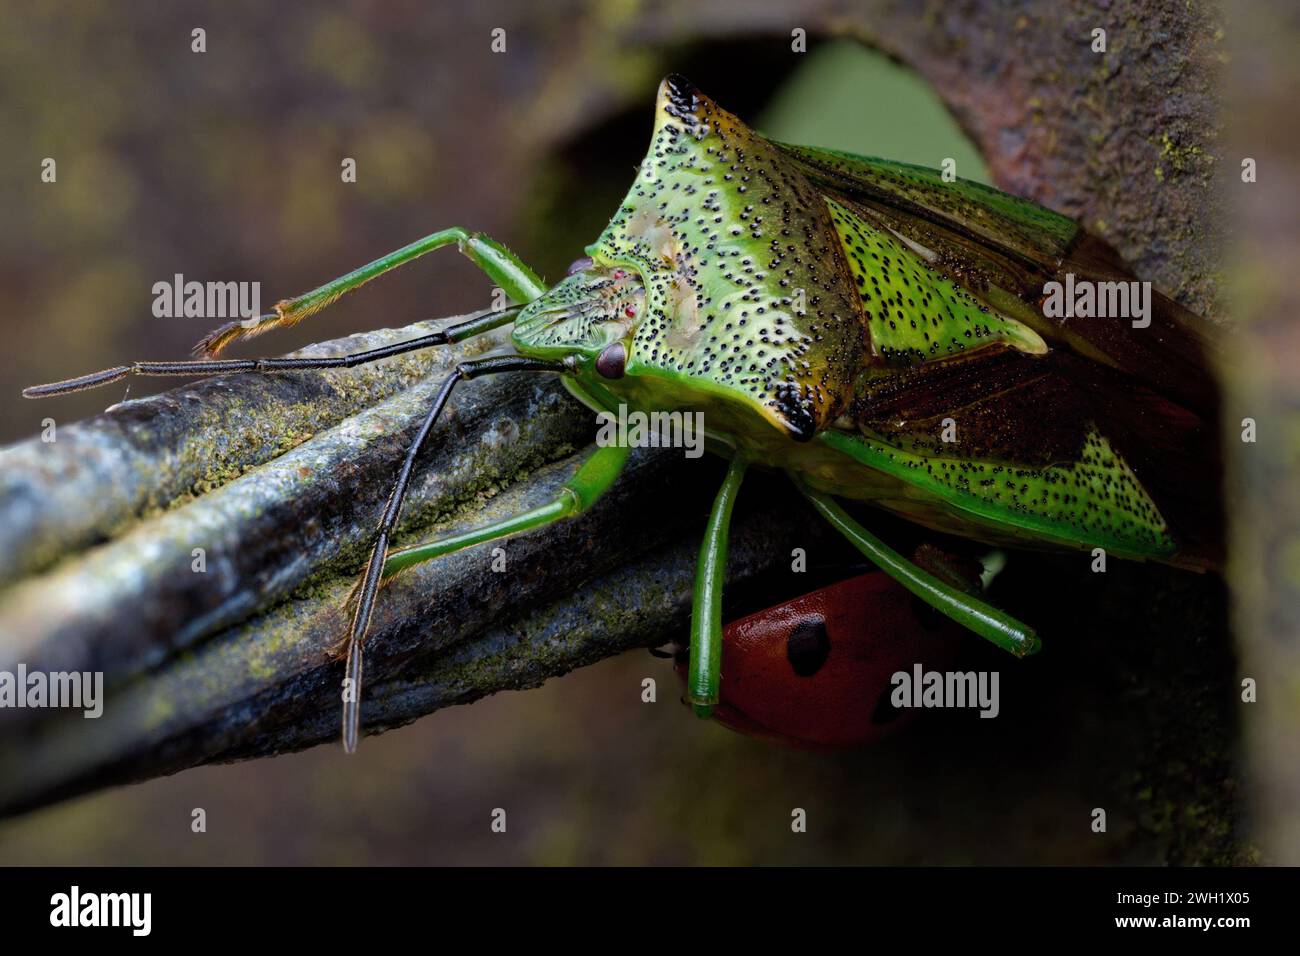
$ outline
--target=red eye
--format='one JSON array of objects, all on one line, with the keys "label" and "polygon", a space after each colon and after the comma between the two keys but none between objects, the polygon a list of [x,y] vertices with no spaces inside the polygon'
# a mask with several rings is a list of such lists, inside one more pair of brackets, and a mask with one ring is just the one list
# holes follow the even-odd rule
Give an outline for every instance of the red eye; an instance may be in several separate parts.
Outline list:
[{"label": "red eye", "polygon": [[634,317],[636,314],[636,310],[635,306],[628,305],[624,311],[626,316],[630,318]]},{"label": "red eye", "polygon": [[620,280],[626,276],[626,272],[621,269],[616,269],[613,273],[613,278],[616,280]]}]

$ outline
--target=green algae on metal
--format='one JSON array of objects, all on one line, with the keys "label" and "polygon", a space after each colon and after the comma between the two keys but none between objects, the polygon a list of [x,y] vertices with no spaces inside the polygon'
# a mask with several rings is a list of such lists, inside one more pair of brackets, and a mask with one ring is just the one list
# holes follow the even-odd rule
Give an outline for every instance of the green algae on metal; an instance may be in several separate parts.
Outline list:
[{"label": "green algae on metal", "polygon": [[[365,407],[393,396],[467,352],[454,347],[416,352],[352,370],[227,376],[189,383],[162,394],[120,403],[87,422],[59,424],[56,442],[48,444],[35,439],[0,450],[0,585],[52,566],[57,561],[231,481],[251,468],[272,460]],[[294,355],[331,356],[385,345],[431,331],[454,318],[346,337],[308,347]],[[474,352],[502,341],[499,336],[471,347]]]},{"label": "green algae on metal", "polygon": [[[436,376],[424,379],[218,487],[132,525],[107,543],[67,557],[46,573],[29,578],[0,593],[0,659],[72,671],[97,662],[110,682],[128,677],[285,596],[317,568],[360,553],[412,431],[420,421],[437,385]],[[472,383],[458,394],[449,436],[424,456],[404,528],[479,500],[484,488],[527,473],[588,440],[592,425],[588,415],[565,396],[557,383],[504,377]],[[501,420],[511,420],[510,441],[481,440]],[[203,549],[204,572],[194,572],[195,548]],[[456,361],[456,350],[445,350],[439,364]],[[167,620],[187,622],[179,629],[161,628]],[[139,609],[148,609],[149,623],[141,627]]]},{"label": "green algae on metal", "polygon": [[[622,513],[628,500],[689,467],[682,458],[662,453],[639,457],[619,494],[572,524],[561,542],[533,534],[510,544],[511,560],[533,569],[517,582],[481,573],[488,550],[471,548],[410,570],[392,581],[377,609],[376,629],[369,641],[373,727],[393,726],[445,705],[498,690],[533,685],[550,676],[632,646],[663,642],[667,628],[688,608],[695,541],[687,532],[688,517],[670,521],[645,513],[629,525]],[[0,750],[0,769],[22,759],[23,774],[0,773],[0,804],[11,809],[115,781],[148,777],[201,763],[299,749],[332,737],[336,729],[337,679],[331,649],[339,637],[339,605],[352,585],[352,575],[326,569],[309,588],[160,664],[146,680],[117,685],[111,690],[104,717],[90,727],[54,716],[37,727],[22,753]],[[732,570],[738,579],[778,562],[787,549],[771,543],[800,529],[799,515],[779,512],[745,516]],[[506,488],[465,521],[493,517],[547,498],[576,464],[568,459],[533,471],[528,480]],[[544,560],[558,546],[564,547],[565,562]],[[507,650],[495,664],[473,665],[471,659],[493,657]],[[483,682],[470,689],[464,682],[476,677]]]}]

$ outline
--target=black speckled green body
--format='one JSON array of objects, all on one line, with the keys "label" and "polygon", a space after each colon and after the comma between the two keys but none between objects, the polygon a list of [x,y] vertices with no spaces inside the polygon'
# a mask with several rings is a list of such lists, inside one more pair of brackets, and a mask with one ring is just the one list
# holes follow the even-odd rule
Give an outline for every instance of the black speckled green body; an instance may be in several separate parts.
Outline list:
[{"label": "black speckled green body", "polygon": [[[1146,286],[1140,323],[1113,314],[1097,321],[1043,308],[1049,288],[1140,285],[1110,248],[1063,216],[996,190],[904,164],[769,141],[675,75],[660,85],[651,147],[628,194],[584,260],[552,289],[498,241],[456,226],[437,231],[290,300],[252,322],[228,322],[202,339],[197,361],[135,362],[23,391],[34,400],[105,385],[129,376],[340,369],[463,340],[512,323],[517,353],[460,361],[439,387],[399,470],[353,598],[343,683],[343,742],[352,751],[359,737],[363,645],[381,582],[406,567],[579,515],[613,485],[628,459],[630,442],[602,442],[549,502],[512,517],[401,550],[390,549],[415,463],[458,382],[506,372],[560,374],[574,395],[598,411],[697,412],[713,449],[730,459],[702,540],[693,596],[687,700],[704,717],[720,702],[722,595],[730,517],[746,470],[752,463],[787,471],[812,508],[865,556],[930,606],[1016,656],[1035,653],[1037,633],[998,608],[907,560],[848,514],[834,497],[867,500],[928,527],[994,543],[1091,549],[1205,569],[1219,561],[1217,394],[1194,317]],[[224,344],[303,320],[354,289],[420,256],[453,243],[519,305],[476,316],[411,340],[344,356],[218,360]]]},{"label": "black speckled green body", "polygon": [[[1106,549],[1113,554],[1204,567],[1217,561],[1215,398],[1196,318],[1156,293],[1151,327],[1138,329],[1121,319],[1048,319],[1040,306],[1044,284],[1068,273],[1096,281],[1132,279],[1114,252],[1071,220],[1023,199],[919,167],[768,141],[677,76],[660,87],[652,145],[624,202],[588,253],[592,261],[526,307],[515,322],[514,343],[522,354],[568,361],[570,389],[595,409],[699,410],[713,439],[758,463],[789,470],[817,490],[872,502],[933,528],[992,542]],[[597,371],[597,357],[616,343],[623,347],[617,377]]]}]

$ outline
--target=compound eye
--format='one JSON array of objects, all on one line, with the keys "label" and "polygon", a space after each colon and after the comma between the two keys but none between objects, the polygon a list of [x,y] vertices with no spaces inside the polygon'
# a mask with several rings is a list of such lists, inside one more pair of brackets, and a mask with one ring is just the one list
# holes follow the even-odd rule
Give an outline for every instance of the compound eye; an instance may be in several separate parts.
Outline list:
[{"label": "compound eye", "polygon": [[593,260],[589,257],[583,257],[573,261],[566,271],[566,275],[572,275],[580,271],[590,269],[593,265]]},{"label": "compound eye", "polygon": [[627,351],[625,345],[621,342],[616,342],[606,346],[599,355],[595,364],[596,371],[603,377],[610,379],[617,379],[623,377],[627,359]]}]

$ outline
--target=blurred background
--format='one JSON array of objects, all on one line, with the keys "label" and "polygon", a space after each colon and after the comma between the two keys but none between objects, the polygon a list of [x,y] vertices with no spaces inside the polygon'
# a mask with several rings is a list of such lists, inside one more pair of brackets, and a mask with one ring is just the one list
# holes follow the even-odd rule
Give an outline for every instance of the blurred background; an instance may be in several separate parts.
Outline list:
[{"label": "blurred background", "polygon": [[[1035,176],[1020,117],[976,147],[927,79],[861,40],[895,28],[903,51],[925,36],[961,37],[961,10],[875,11],[876,3],[639,4],[633,1],[439,4],[370,0],[323,6],[305,3],[6,3],[0,48],[0,313],[7,357],[0,367],[0,444],[33,435],[46,414],[73,421],[122,398],[120,386],[61,399],[56,411],[16,398],[21,387],[139,358],[184,357],[209,323],[152,317],[153,283],[172,279],[261,281],[264,305],[302,291],[435,229],[458,224],[496,236],[552,279],[595,238],[628,186],[648,143],[654,90],[664,72],[681,71],[730,111],[773,137],[936,166],[952,156],[962,177],[1015,186],[1104,230],[1107,224],[1070,185]],[[1005,688],[1002,719],[982,722],[973,712],[930,716],[873,751],[844,755],[800,753],[748,740],[696,719],[676,703],[670,663],[636,653],[609,660],[525,693],[504,694],[372,739],[350,760],[334,747],[254,763],[204,768],[0,822],[0,863],[710,863],[1246,863],[1262,858],[1250,833],[1226,595],[1220,581],[1133,566],[1101,596],[1096,582],[1077,581],[1076,645],[1046,666],[1042,679]],[[232,355],[280,354],[307,342],[484,307],[490,285],[466,260],[449,252],[425,258],[292,330],[234,348]],[[1209,313],[1215,292],[1199,272],[1168,267],[1163,287]],[[1046,4],[996,13],[999,28],[1063,33]],[[1190,650],[1175,664],[1132,638],[1176,632]],[[1087,826],[1093,806],[1115,807],[1111,834],[1098,839]],[[640,703],[640,680],[659,678],[661,704]],[[490,833],[492,808],[508,809],[508,835]],[[791,808],[808,810],[808,833],[790,833]],[[997,668],[998,659],[973,646],[966,664]],[[1061,19],[1086,37],[1089,20],[1074,8]],[[57,160],[57,184],[40,182],[43,158]],[[207,810],[207,834],[189,830],[194,807]],[[1009,81],[992,66],[978,75],[984,87]],[[132,394],[165,388],[166,381],[135,379]],[[1062,613],[1048,592],[1036,599],[1044,616]],[[343,159],[356,160],[356,183],[341,182]],[[205,30],[206,53],[191,52],[193,29]],[[794,29],[807,30],[806,53],[791,49]],[[492,30],[504,29],[506,52],[492,53]],[[996,50],[997,34],[972,41]]]}]

